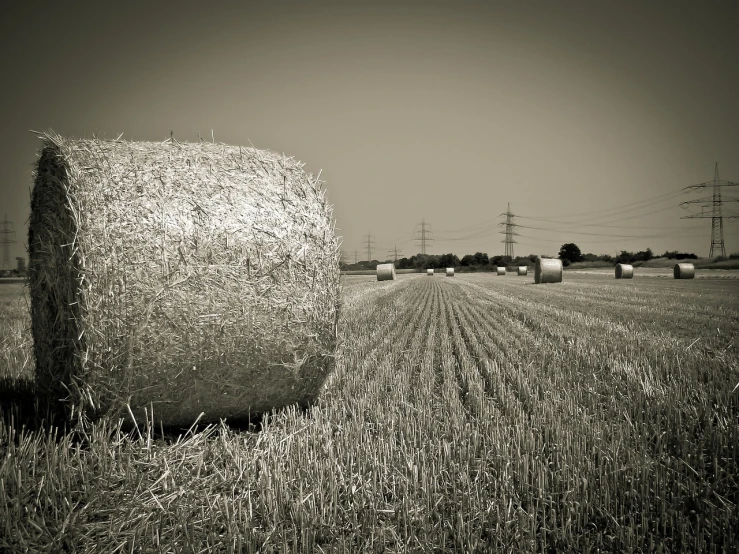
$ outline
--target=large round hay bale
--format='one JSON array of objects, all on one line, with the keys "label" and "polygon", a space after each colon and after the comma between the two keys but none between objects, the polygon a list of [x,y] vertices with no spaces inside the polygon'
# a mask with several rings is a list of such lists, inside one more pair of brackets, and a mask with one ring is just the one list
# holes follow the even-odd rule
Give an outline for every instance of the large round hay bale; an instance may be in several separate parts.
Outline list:
[{"label": "large round hay bale", "polygon": [[94,417],[109,413],[126,414],[128,403],[138,418],[152,405],[156,421],[173,425],[189,425],[204,411],[203,421],[238,418],[294,403],[304,406],[312,403],[334,365],[339,303],[339,250],[330,206],[326,202],[320,180],[305,172],[301,163],[273,152],[211,143],[146,142],[74,140],[46,134],[35,174],[28,239],[30,259],[29,278],[37,385],[41,396]]},{"label": "large round hay bale", "polygon": [[377,281],[395,280],[396,276],[395,268],[394,264],[390,263],[388,264],[378,264],[376,271],[377,277]]},{"label": "large round hay bale", "polygon": [[519,276],[523,276],[527,275],[528,267],[526,266],[519,266],[518,269],[518,274]]},{"label": "large round hay bale", "polygon": [[632,279],[634,274],[634,270],[632,265],[618,263],[615,268],[615,279]]},{"label": "large round hay bale", "polygon": [[446,268],[446,276],[449,277],[453,277],[454,275],[454,269],[453,267],[451,268]]},{"label": "large round hay bale", "polygon": [[693,279],[695,276],[695,266],[691,263],[679,263],[675,264],[673,272],[675,279]]},{"label": "large round hay bale", "polygon": [[504,267],[497,267],[496,270],[497,275],[500,276],[505,275],[506,273],[506,268]]},{"label": "large round hay bale", "polygon": [[426,274],[427,272],[427,276],[433,276],[434,274],[434,270],[432,269],[427,269]]},{"label": "large round hay bale", "polygon": [[548,283],[557,283],[562,282],[563,276],[563,267],[561,259],[541,258],[537,258],[535,265],[535,284]]}]

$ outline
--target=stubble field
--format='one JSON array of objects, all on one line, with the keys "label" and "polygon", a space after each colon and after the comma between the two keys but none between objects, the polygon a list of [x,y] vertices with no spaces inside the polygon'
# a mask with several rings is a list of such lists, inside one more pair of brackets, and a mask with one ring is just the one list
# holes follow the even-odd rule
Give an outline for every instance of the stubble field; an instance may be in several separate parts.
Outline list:
[{"label": "stubble field", "polygon": [[[144,421],[125,433],[117,422],[102,422],[84,432],[69,433],[23,430],[6,408],[0,422],[0,548],[12,551],[314,552],[519,552],[733,551],[739,543],[739,379],[737,338],[739,279],[614,281],[611,276],[567,272],[564,284],[532,285],[532,277],[459,274],[453,278],[400,275],[397,281],[376,282],[372,276],[345,276],[337,367],[318,403],[310,411],[280,410],[251,432],[217,425],[162,439]],[[33,375],[29,324],[20,287],[0,291],[0,378],[7,391]]]}]

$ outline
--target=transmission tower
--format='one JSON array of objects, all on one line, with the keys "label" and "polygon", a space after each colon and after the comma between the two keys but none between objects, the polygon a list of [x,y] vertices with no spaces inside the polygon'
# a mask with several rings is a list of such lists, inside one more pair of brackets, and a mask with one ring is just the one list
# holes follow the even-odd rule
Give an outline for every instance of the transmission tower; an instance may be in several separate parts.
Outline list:
[{"label": "transmission tower", "polygon": [[431,236],[431,231],[426,228],[431,226],[425,223],[425,219],[422,219],[422,223],[419,224],[420,228],[420,237],[414,240],[417,242],[420,242],[421,248],[421,254],[424,255],[426,254],[426,246],[427,242],[431,242],[434,240]]},{"label": "transmission tower", "polygon": [[7,215],[5,215],[4,221],[0,223],[0,242],[3,246],[3,258],[2,267],[11,270],[9,250],[10,244],[16,243],[15,236],[15,232],[13,228],[13,223],[7,220]]},{"label": "transmission tower", "polygon": [[505,225],[505,231],[501,231],[500,233],[505,235],[505,239],[501,242],[505,242],[505,253],[504,255],[513,259],[514,257],[514,244],[517,242],[512,238],[518,234],[514,230],[517,225],[513,222],[514,215],[510,210],[510,204],[508,204],[507,212],[500,214],[501,216],[505,215],[506,219],[505,223],[499,223],[499,226]]},{"label": "transmission tower", "polygon": [[395,246],[393,250],[389,250],[388,253],[393,255],[394,262],[397,263],[398,257],[399,254],[402,255],[402,252],[398,253],[397,246]]},{"label": "transmission tower", "polygon": [[373,261],[372,260],[372,245],[374,244],[374,240],[372,240],[371,234],[367,234],[366,237],[367,260],[369,262]]},{"label": "transmission tower", "polygon": [[[723,232],[723,221],[722,204],[729,202],[739,202],[739,199],[731,197],[722,199],[722,188],[727,187],[738,187],[739,183],[719,180],[718,162],[715,162],[714,180],[707,182],[685,187],[685,190],[698,190],[712,187],[712,197],[706,197],[681,203],[681,207],[687,207],[691,204],[700,204],[702,208],[711,208],[711,214],[706,214],[702,209],[701,213],[684,216],[681,219],[704,218],[711,218],[711,241],[709,257],[719,256],[726,256],[725,246]],[[732,220],[738,216],[732,215],[727,217]]]}]

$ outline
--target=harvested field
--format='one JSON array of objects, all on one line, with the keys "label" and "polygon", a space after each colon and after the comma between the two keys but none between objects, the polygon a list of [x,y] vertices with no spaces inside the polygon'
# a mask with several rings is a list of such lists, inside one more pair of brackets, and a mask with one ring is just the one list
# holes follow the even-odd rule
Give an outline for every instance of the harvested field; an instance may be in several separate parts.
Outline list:
[{"label": "harvested field", "polygon": [[[457,274],[454,279],[426,279],[424,274],[398,276],[397,280],[377,282],[374,276],[344,276],[336,367],[316,405],[308,412],[286,408],[265,420],[259,433],[214,426],[183,433],[179,440],[161,440],[140,421],[140,430],[125,434],[112,422],[96,423],[81,446],[67,433],[56,438],[43,431],[23,431],[4,414],[0,428],[0,550],[159,550],[200,551],[219,543],[243,552],[609,552],[648,551],[732,552],[739,543],[739,345],[735,342],[739,331],[739,281],[727,279],[680,280],[642,279],[615,282],[612,268],[599,276],[569,271],[565,282],[553,287],[534,286],[531,279],[500,279],[491,274]],[[23,355],[1,356],[27,348],[27,319],[18,304],[0,329],[0,376],[33,374]]]}]

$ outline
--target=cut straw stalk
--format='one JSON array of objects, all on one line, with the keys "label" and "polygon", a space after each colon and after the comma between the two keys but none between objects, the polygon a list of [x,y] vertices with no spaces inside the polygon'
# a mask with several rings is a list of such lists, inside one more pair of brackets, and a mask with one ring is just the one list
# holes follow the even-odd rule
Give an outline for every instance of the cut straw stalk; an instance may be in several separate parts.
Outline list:
[{"label": "cut straw stalk", "polygon": [[673,273],[675,279],[691,279],[695,278],[695,266],[691,263],[679,263],[674,265]]},{"label": "cut straw stalk", "polygon": [[339,250],[330,206],[326,202],[321,183],[293,159],[267,151],[202,142],[196,144],[167,141],[163,143],[67,139],[50,133],[44,136],[33,188],[28,240],[30,257],[29,277],[37,384],[40,394],[66,410],[75,405],[92,416],[124,412],[127,402],[138,418],[150,404],[163,424],[188,425],[203,411],[205,421],[241,417],[294,403],[306,406],[314,400],[334,364],[339,300]]},{"label": "cut straw stalk", "polygon": [[618,263],[615,268],[615,279],[632,279],[634,274],[634,269],[632,265]]},{"label": "cut straw stalk", "polygon": [[535,268],[535,284],[552,283],[557,283],[562,282],[563,276],[563,266],[561,260],[557,259],[537,257]]},{"label": "cut straw stalk", "polygon": [[391,263],[387,264],[378,264],[376,273],[377,277],[377,281],[395,280],[396,276],[394,264]]}]

